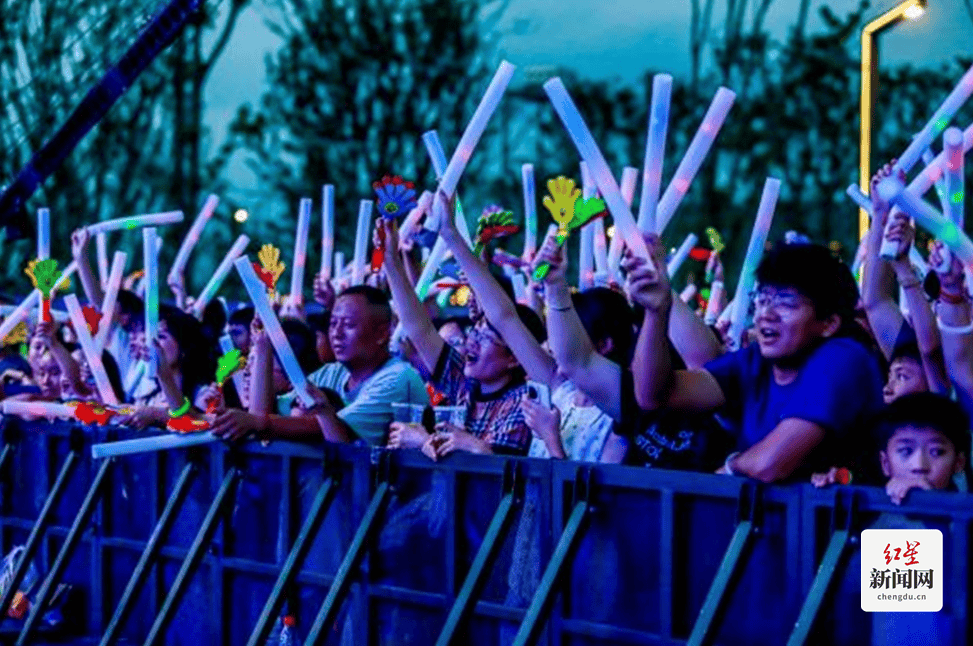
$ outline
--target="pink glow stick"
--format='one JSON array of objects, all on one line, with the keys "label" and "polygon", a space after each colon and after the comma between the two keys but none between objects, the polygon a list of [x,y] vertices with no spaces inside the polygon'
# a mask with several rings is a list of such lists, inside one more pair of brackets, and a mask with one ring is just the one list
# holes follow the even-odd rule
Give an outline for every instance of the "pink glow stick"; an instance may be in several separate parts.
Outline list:
[{"label": "pink glow stick", "polygon": [[76,295],[68,294],[63,298],[75,330],[78,341],[87,360],[97,388],[103,403],[114,405],[119,403],[107,375],[102,359],[102,352],[96,349]]},{"label": "pink glow stick", "polygon": [[303,304],[303,289],[304,277],[307,255],[307,250],[312,204],[312,200],[308,198],[302,198],[300,202],[296,234],[291,281],[291,303]]},{"label": "pink glow stick", "polygon": [[329,184],[324,186],[322,190],[322,241],[321,264],[320,273],[327,279],[332,278],[332,269],[334,246],[334,186]]},{"label": "pink glow stick", "polygon": [[111,270],[107,283],[101,310],[102,314],[97,334],[95,338],[95,346],[98,351],[103,351],[107,343],[109,334],[113,319],[113,315],[127,260],[127,254],[119,251],[115,253]]},{"label": "pink glow stick", "polygon": [[659,198],[668,126],[673,77],[666,74],[658,74],[653,77],[652,100],[649,116],[643,172],[643,185],[638,216],[638,228],[644,232],[656,231],[655,216]]},{"label": "pink glow stick", "polygon": [[201,210],[189,231],[183,240],[168,275],[168,282],[171,283],[178,279],[183,273],[191,253],[200,238],[204,228],[213,215],[219,203],[218,196],[211,194],[207,198]]}]

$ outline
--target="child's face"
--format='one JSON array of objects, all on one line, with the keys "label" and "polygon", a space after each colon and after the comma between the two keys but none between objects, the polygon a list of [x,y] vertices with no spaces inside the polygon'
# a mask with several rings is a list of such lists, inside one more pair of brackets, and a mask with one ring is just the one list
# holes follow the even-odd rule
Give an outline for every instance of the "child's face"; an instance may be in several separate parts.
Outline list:
[{"label": "child's face", "polygon": [[900,357],[896,359],[890,366],[887,383],[883,390],[883,398],[886,405],[903,395],[920,392],[925,392],[929,390],[925,374],[920,363],[913,359]]},{"label": "child's face", "polygon": [[906,426],[895,431],[884,450],[879,453],[884,474],[890,478],[916,479],[924,478],[936,489],[944,489],[948,486],[953,475],[958,473],[964,468],[965,456],[961,453],[957,454],[954,445],[941,433],[935,429]]},{"label": "child's face", "polygon": [[46,352],[39,356],[31,363],[34,375],[35,381],[41,392],[42,397],[48,399],[57,399],[61,397],[61,370],[56,361],[50,353]]}]

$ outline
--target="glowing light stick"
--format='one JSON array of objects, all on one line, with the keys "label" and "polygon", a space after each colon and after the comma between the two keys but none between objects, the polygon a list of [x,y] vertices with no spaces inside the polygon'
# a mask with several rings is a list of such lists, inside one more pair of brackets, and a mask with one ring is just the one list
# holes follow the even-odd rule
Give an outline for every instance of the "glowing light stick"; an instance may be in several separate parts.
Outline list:
[{"label": "glowing light stick", "polygon": [[107,251],[107,234],[102,233],[95,236],[99,274],[99,281],[103,289],[107,286],[107,282],[109,277],[109,273]]},{"label": "glowing light stick", "polygon": [[334,185],[324,185],[322,191],[322,241],[321,264],[320,273],[327,279],[332,278],[332,269],[334,246]]},{"label": "glowing light stick", "polygon": [[[949,209],[948,205],[949,201],[946,192],[945,180],[941,178],[935,181],[936,193],[943,211],[945,214]],[[922,155],[922,161],[927,166],[935,161],[935,155],[931,149],[926,149]]]},{"label": "glowing light stick", "polygon": [[373,208],[373,200],[361,200],[359,211],[352,269],[352,285],[358,285],[364,283],[365,259],[367,248],[369,235],[371,228],[371,216]]},{"label": "glowing light stick", "polygon": [[148,227],[143,230],[143,245],[145,280],[145,340],[149,358],[147,369],[147,374],[150,379],[156,376],[158,358],[155,346],[159,316],[158,282],[157,236],[155,227]]},{"label": "glowing light stick", "polygon": [[174,260],[168,276],[168,282],[172,283],[180,277],[183,273],[191,253],[200,238],[204,228],[213,215],[219,203],[218,196],[211,194],[207,198],[202,208],[192,226],[183,240]]},{"label": "glowing light stick", "polygon": [[219,265],[210,280],[204,288],[197,299],[193,310],[194,314],[197,318],[201,318],[203,312],[209,301],[213,298],[232,269],[234,261],[243,253],[250,241],[248,236],[244,235],[240,235]]},{"label": "glowing light stick", "polygon": [[652,100],[649,115],[643,173],[643,185],[638,215],[638,227],[643,232],[656,232],[655,218],[659,197],[668,125],[673,77],[665,74],[658,74],[653,77]]},{"label": "glowing light stick", "polygon": [[736,94],[730,90],[720,87],[714,97],[701,124],[659,202],[655,216],[656,232],[662,234],[685,195],[714,142],[735,100]]},{"label": "glowing light stick", "polygon": [[345,256],[344,252],[337,251],[339,252],[335,252],[334,259],[334,278],[342,278],[345,272],[346,266],[345,260]]},{"label": "glowing light stick", "polygon": [[684,241],[667,263],[667,272],[669,277],[672,278],[680,268],[685,261],[693,247],[698,243],[698,235],[691,233],[687,235]]},{"label": "glowing light stick", "polygon": [[504,60],[500,65],[464,132],[442,177],[439,187],[450,199],[455,192],[458,182],[470,159],[473,151],[486,128],[488,121],[496,110],[510,82],[516,67]]},{"label": "glowing light stick", "polygon": [[577,109],[560,78],[552,78],[544,84],[544,88],[575,146],[590,168],[594,180],[614,219],[616,234],[623,237],[626,245],[639,257],[652,265],[653,262],[643,239],[637,228],[634,217],[622,198],[617,184],[589,129]]},{"label": "glowing light stick", "polygon": [[110,275],[108,279],[104,298],[101,309],[102,315],[95,341],[95,346],[98,351],[103,351],[107,343],[113,314],[127,261],[127,254],[119,251],[115,253]]},{"label": "glowing light stick", "polygon": [[44,260],[50,258],[50,211],[46,208],[40,208],[37,213],[38,220],[37,235],[37,256],[39,260]]},{"label": "glowing light stick", "polygon": [[526,259],[532,258],[536,252],[537,244],[537,224],[536,201],[536,192],[534,176],[534,169],[532,164],[523,164],[521,169],[523,190],[525,231],[524,246],[522,257]]},{"label": "glowing light stick", "polygon": [[[243,375],[241,370],[237,370],[232,373],[231,377],[233,381],[238,395],[242,400],[244,396],[243,389]],[[219,341],[221,349],[224,354],[228,353],[235,348],[229,335],[225,334],[220,337]]]},{"label": "glowing light stick", "polygon": [[88,234],[95,236],[100,233],[105,233],[122,230],[128,230],[152,226],[161,226],[180,222],[185,218],[182,211],[158,213],[119,218],[96,223],[87,226]]},{"label": "glowing light stick", "polygon": [[594,278],[593,264],[594,228],[590,227],[583,227],[580,232],[578,282],[579,288],[583,290],[589,289],[593,286]]},{"label": "glowing light stick", "polygon": [[429,191],[423,191],[418,200],[417,205],[404,219],[399,233],[400,237],[400,248],[402,248],[419,227],[418,223],[422,216],[430,211],[434,195]]},{"label": "glowing light stick", "polygon": [[257,276],[248,257],[242,256],[235,261],[234,265],[240,276],[254,306],[256,314],[263,324],[268,337],[277,353],[278,358],[297,395],[306,406],[313,406],[315,401],[308,388],[305,376],[266,294],[266,286]]},{"label": "glowing light stick", "polygon": [[704,316],[704,323],[707,325],[714,325],[718,318],[719,314],[718,310],[720,301],[725,297],[725,286],[723,281],[714,281],[710,286],[710,294]]},{"label": "glowing light stick", "polygon": [[307,256],[307,250],[312,204],[312,200],[308,198],[302,198],[300,202],[297,229],[295,237],[295,246],[291,285],[291,303],[303,304],[303,292],[304,274]]},{"label": "glowing light stick", "polygon": [[86,358],[97,388],[103,403],[113,405],[118,405],[118,401],[107,375],[102,359],[102,352],[96,349],[76,294],[69,294],[63,297],[79,343]]},{"label": "glowing light stick", "polygon": [[[437,178],[441,181],[448,168],[445,154],[436,130],[432,130],[424,133],[423,138]],[[473,244],[465,214],[457,197],[456,202],[456,229],[468,246],[472,248]],[[438,231],[441,224],[441,215],[433,210],[432,215],[428,218],[427,227],[433,231]]]},{"label": "glowing light stick", "polygon": [[447,247],[445,242],[442,238],[438,238],[430,254],[416,283],[415,291],[420,302],[424,301],[427,296],[437,271],[445,258]]},{"label": "glowing light stick", "polygon": [[740,274],[731,314],[731,320],[728,338],[732,350],[738,349],[746,326],[751,294],[756,278],[756,270],[763,254],[764,248],[770,229],[780,190],[780,181],[773,178],[767,178],[764,187],[748,248]]},{"label": "glowing light stick", "polygon": [[174,433],[144,438],[96,444],[92,445],[92,458],[97,459],[150,452],[185,448],[215,442],[220,439],[210,432],[197,432],[193,433]]},{"label": "glowing light stick", "polygon": [[[622,279],[619,269],[623,248],[623,239],[621,235],[617,233],[611,237],[612,239],[609,247],[608,260],[609,271],[612,277],[620,284]],[[634,198],[634,194],[639,172],[637,168],[631,167],[624,167],[620,185],[620,192],[625,203],[630,209]]]},{"label": "glowing light stick", "polygon": [[10,415],[26,419],[38,418],[38,417],[70,419],[74,419],[74,409],[69,405],[52,402],[34,401],[17,401],[8,399],[0,403],[0,410],[5,415]]},{"label": "glowing light stick", "polygon": [[606,285],[609,277],[609,267],[608,263],[606,235],[604,223],[603,219],[598,219],[591,226],[593,238],[595,268],[594,281],[596,285]]},{"label": "glowing light stick", "polygon": [[944,154],[946,158],[945,189],[948,205],[947,217],[962,229],[964,225],[964,203],[965,199],[963,133],[957,128],[948,128],[944,134]]}]

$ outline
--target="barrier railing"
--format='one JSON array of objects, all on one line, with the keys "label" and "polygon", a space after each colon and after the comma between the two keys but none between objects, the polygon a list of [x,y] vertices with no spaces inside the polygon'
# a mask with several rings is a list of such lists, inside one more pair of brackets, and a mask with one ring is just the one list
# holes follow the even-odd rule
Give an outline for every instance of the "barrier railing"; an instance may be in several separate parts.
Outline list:
[{"label": "barrier railing", "polygon": [[28,644],[54,629],[108,644],[264,644],[283,609],[297,618],[297,631],[305,644],[718,644],[777,645],[870,643],[875,623],[888,617],[860,612],[856,559],[859,532],[889,514],[944,531],[946,604],[933,623],[937,644],[968,644],[969,532],[973,509],[968,495],[913,491],[906,506],[894,507],[881,489],[856,487],[816,490],[808,485],[762,486],[738,478],[607,465],[456,455],[436,464],[414,452],[390,452],[350,446],[317,447],[288,443],[228,445],[92,460],[90,444],[140,435],[129,429],[36,424],[5,418],[0,463],[4,491],[0,520],[4,554],[19,544],[28,547],[0,601],[6,607],[27,576],[36,602],[51,598],[62,582],[74,586],[73,613],[53,628],[43,612],[31,612],[25,621],[4,620],[0,642]]}]

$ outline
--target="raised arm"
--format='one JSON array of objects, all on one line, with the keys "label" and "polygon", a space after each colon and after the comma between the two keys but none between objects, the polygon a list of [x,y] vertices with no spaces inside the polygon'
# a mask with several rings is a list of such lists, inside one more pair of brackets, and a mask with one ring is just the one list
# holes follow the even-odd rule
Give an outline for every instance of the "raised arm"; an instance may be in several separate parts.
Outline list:
[{"label": "raised arm", "polygon": [[719,340],[705,322],[693,312],[689,306],[680,299],[673,299],[668,328],[668,335],[678,353],[689,369],[700,368],[708,362],[722,354],[723,350]]},{"label": "raised arm", "polygon": [[465,274],[476,297],[476,301],[489,321],[499,332],[530,379],[553,386],[557,371],[557,365],[554,360],[541,346],[520,319],[514,303],[502,289],[485,264],[474,255],[456,229],[454,223],[455,214],[453,205],[447,206],[446,197],[438,192],[434,206],[440,213],[441,228],[440,234]]},{"label": "raised arm", "polygon": [[[956,387],[962,390],[967,399],[973,399],[973,310],[964,283],[964,272],[960,261],[954,257],[947,272],[938,273],[941,285],[940,295],[936,308],[946,369],[949,378]],[[930,257],[931,264],[935,266],[942,251],[942,243],[937,242]]]},{"label": "raised arm", "polygon": [[799,418],[789,418],[781,421],[766,437],[746,451],[730,457],[720,472],[747,476],[765,482],[774,482],[786,479],[799,467],[807,456],[825,438],[825,430],[816,424]]},{"label": "raised arm", "polygon": [[[406,275],[402,259],[400,253],[386,253],[384,266],[393,301],[401,323],[406,334],[412,342],[419,356],[429,373],[433,373],[445,344],[437,332],[428,313],[418,299]],[[387,249],[398,249],[398,238],[397,225],[392,221],[382,218],[378,226],[383,226]]]},{"label": "raised arm", "polygon": [[873,216],[867,238],[863,280],[862,297],[867,319],[879,346],[886,359],[890,358],[904,321],[895,299],[893,273],[887,261],[880,256],[885,224],[889,213],[889,204],[880,198],[877,183],[890,172],[887,165],[872,180],[871,196]]},{"label": "raised arm", "polygon": [[72,254],[77,266],[77,272],[88,300],[94,306],[100,308],[103,302],[104,296],[99,282],[95,277],[89,261],[88,246],[91,239],[86,228],[80,228],[72,233],[71,239],[72,245]]},{"label": "raised arm", "polygon": [[557,245],[553,235],[548,235],[535,259],[534,268],[545,262],[551,266],[545,279],[547,314],[548,341],[557,363],[565,377],[590,397],[599,408],[614,419],[621,420],[621,399],[619,391],[622,373],[621,367],[598,353],[582,324],[580,317],[573,306],[570,290],[566,281],[566,264],[563,248]]}]

